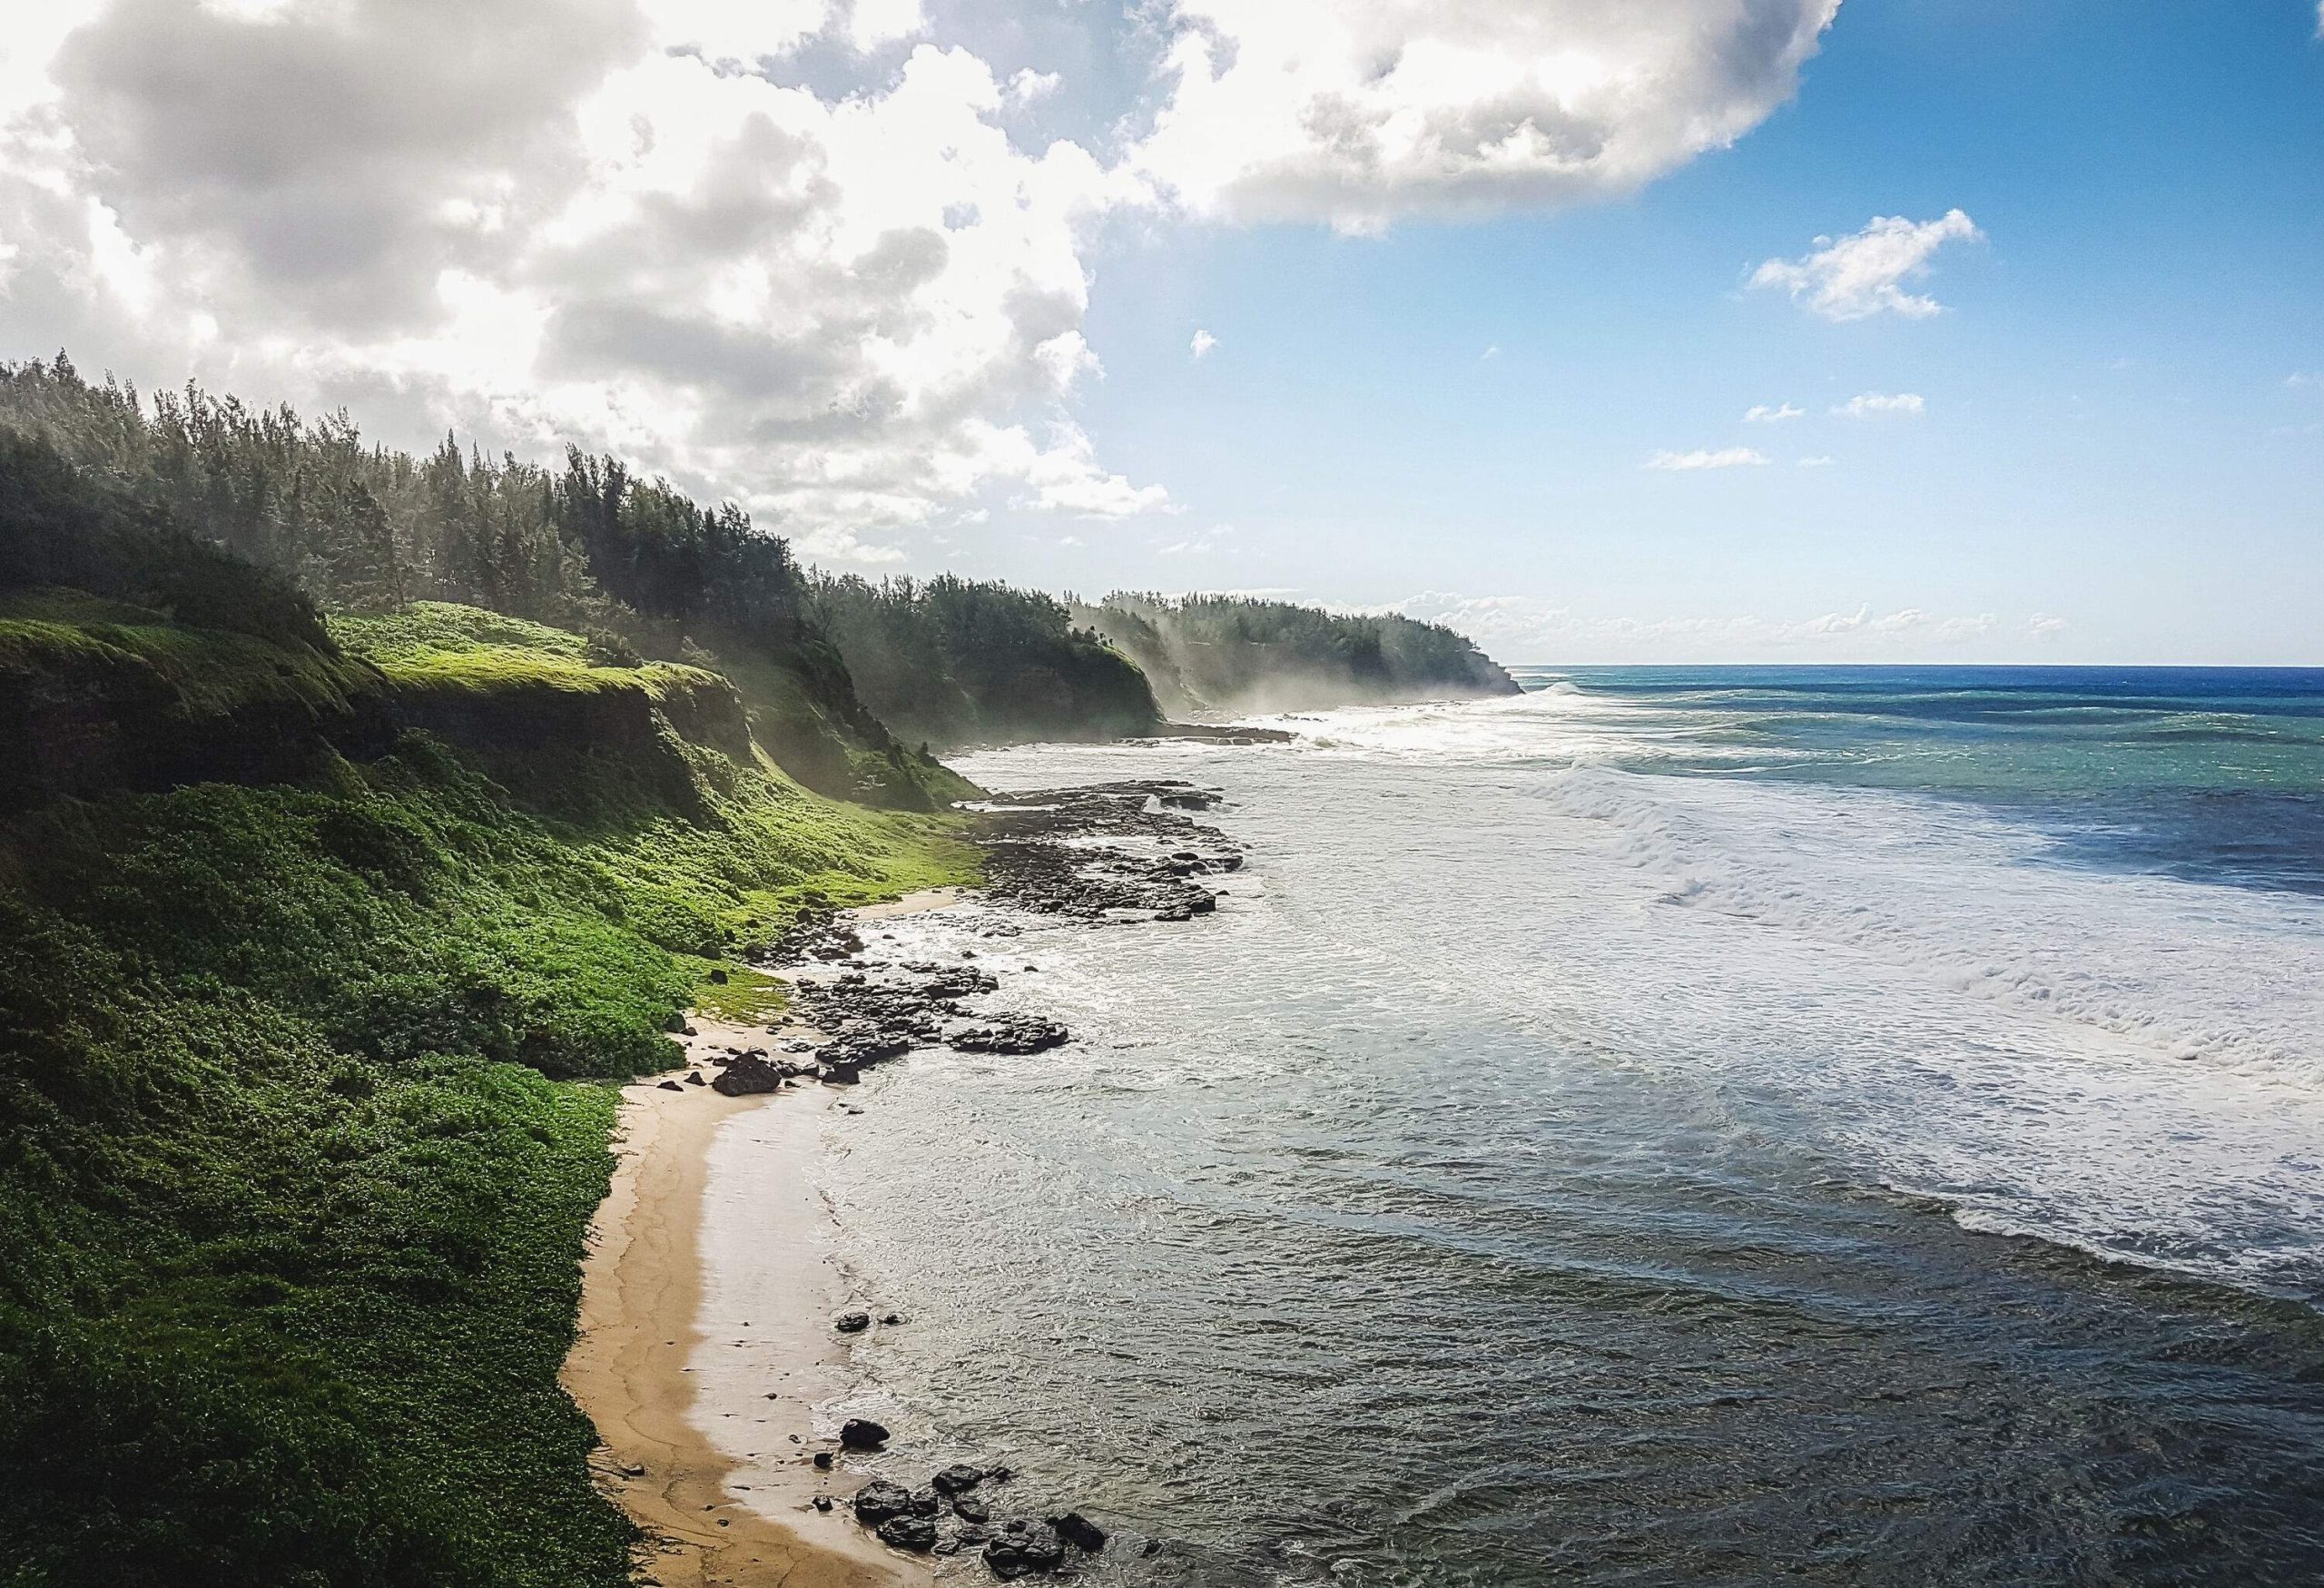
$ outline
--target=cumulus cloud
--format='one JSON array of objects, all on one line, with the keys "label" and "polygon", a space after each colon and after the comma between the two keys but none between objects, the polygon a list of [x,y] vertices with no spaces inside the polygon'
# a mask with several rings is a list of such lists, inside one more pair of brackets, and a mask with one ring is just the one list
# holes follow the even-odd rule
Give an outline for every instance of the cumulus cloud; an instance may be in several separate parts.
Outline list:
[{"label": "cumulus cloud", "polygon": [[699,494],[734,498],[816,556],[891,559],[897,538],[1000,501],[1092,518],[1169,511],[1167,489],[1108,469],[1068,405],[1100,367],[1085,336],[1093,232],[1117,212],[1321,221],[1345,230],[1618,194],[1748,133],[1792,94],[1839,0],[1163,0],[1132,6],[1161,73],[1106,159],[1074,141],[1018,141],[1060,78],[1030,66],[1008,76],[942,36],[949,10],[915,0],[52,0],[0,29],[0,357],[70,348],[81,363],[168,384],[185,375],[258,399],[352,409],[386,439],[422,445],[449,425],[537,457],[566,439],[611,450]]},{"label": "cumulus cloud", "polygon": [[1790,97],[1839,0],[1659,0],[1651,6],[1566,0],[1170,0],[1166,15],[1168,95],[1136,156],[1139,169],[1195,213],[1242,220],[1317,219],[1347,232],[1374,232],[1407,215],[1454,216],[1625,193],[1706,151],[1731,144]]},{"label": "cumulus cloud", "polygon": [[1829,410],[1834,416],[1857,419],[1883,417],[1924,417],[1926,402],[1921,395],[1914,393],[1887,394],[1866,392],[1856,396]]},{"label": "cumulus cloud", "polygon": [[1821,317],[1837,321],[1858,321],[1888,312],[1916,320],[1939,314],[1944,307],[1930,296],[1905,291],[1905,284],[1925,278],[1933,256],[1948,242],[1982,240],[1984,235],[1966,213],[1956,208],[1937,220],[1915,222],[1902,217],[1876,217],[1863,230],[1842,238],[1817,237],[1812,252],[1797,260],[1773,259],[1759,264],[1748,280],[1751,288],[1782,290]]},{"label": "cumulus cloud", "polygon": [[1803,417],[1806,409],[1785,401],[1779,405],[1758,404],[1747,410],[1743,417],[1746,423],[1779,423]]},{"label": "cumulus cloud", "polygon": [[1769,460],[1757,449],[1743,447],[1684,451],[1660,450],[1651,455],[1642,466],[1646,469],[1669,471],[1690,471],[1746,467],[1764,467]]},{"label": "cumulus cloud", "polygon": [[1801,468],[1822,468],[1833,466],[1835,459],[1829,455],[1808,455],[1798,458],[1796,466]]},{"label": "cumulus cloud", "polygon": [[[1107,470],[1059,406],[1098,363],[1083,338],[1088,227],[1137,185],[1069,142],[1029,153],[1000,124],[1012,94],[974,54],[908,41],[925,26],[916,0],[744,5],[726,0],[285,0],[259,11],[167,0],[74,0],[0,44],[0,346],[22,354],[68,345],[83,361],[168,380],[185,371],[257,397],[349,404],[410,440],[455,423],[524,449],[572,436],[708,494],[733,495],[822,556],[880,556],[869,535],[918,524],[995,487],[1035,508],[1100,518],[1157,510],[1167,493]],[[901,51],[872,86],[831,98],[739,68],[826,35],[848,47]]]},{"label": "cumulus cloud", "polygon": [[1197,329],[1193,335],[1189,346],[1189,356],[1194,360],[1199,361],[1213,350],[1217,344],[1217,339],[1206,329]]},{"label": "cumulus cloud", "polygon": [[2066,631],[2070,626],[2064,618],[2043,613],[2035,613],[2029,617],[2026,627],[2029,635],[2037,641],[2053,641]]}]

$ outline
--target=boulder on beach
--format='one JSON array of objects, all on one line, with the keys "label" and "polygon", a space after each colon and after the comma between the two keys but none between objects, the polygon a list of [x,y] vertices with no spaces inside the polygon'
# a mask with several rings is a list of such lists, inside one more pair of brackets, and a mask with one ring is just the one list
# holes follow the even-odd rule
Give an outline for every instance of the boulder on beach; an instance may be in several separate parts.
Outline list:
[{"label": "boulder on beach", "polygon": [[983,1481],[985,1475],[980,1468],[957,1463],[935,1474],[931,1480],[931,1486],[941,1494],[951,1494],[972,1489]]},{"label": "boulder on beach", "polygon": [[874,1480],[857,1491],[852,1501],[853,1512],[858,1520],[867,1526],[876,1527],[891,1518],[906,1514],[910,1510],[911,1494],[901,1485],[887,1480]]},{"label": "boulder on beach", "polygon": [[1049,1524],[1066,1543],[1089,1553],[1097,1553],[1104,1548],[1108,1537],[1103,1529],[1078,1512],[1070,1512],[1049,1518]]},{"label": "boulder on beach", "polygon": [[837,1331],[842,1334],[851,1334],[862,1332],[870,1327],[872,1320],[868,1311],[852,1310],[841,1313],[834,1317],[833,1326]]},{"label": "boulder on beach", "polygon": [[881,1540],[893,1547],[917,1552],[927,1552],[935,1546],[937,1540],[937,1527],[934,1521],[925,1516],[908,1514],[891,1517],[879,1524],[876,1531]]},{"label": "boulder on beach", "polygon": [[985,1551],[986,1562],[998,1578],[1008,1582],[1037,1572],[1054,1571],[1065,1559],[1065,1544],[1056,1531],[1046,1524],[1012,1522],[990,1538]]},{"label": "boulder on beach", "polygon": [[852,1450],[876,1450],[883,1445],[891,1435],[884,1426],[868,1419],[849,1419],[842,1424],[840,1433],[840,1443],[843,1448]]},{"label": "boulder on beach", "polygon": [[783,1083],[782,1069],[763,1058],[745,1054],[727,1063],[712,1085],[721,1094],[731,1096],[751,1095],[774,1091]]}]

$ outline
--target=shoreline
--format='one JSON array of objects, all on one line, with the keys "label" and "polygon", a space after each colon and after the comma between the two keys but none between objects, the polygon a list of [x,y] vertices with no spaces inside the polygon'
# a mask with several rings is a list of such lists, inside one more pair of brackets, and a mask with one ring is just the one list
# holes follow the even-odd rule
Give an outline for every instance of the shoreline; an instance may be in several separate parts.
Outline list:
[{"label": "shoreline", "polygon": [[[847,1346],[830,1323],[844,1291],[823,1238],[829,1221],[808,1177],[824,1114],[843,1103],[821,1086],[731,1099],[707,1087],[663,1088],[713,1048],[765,1042],[763,1027],[694,1018],[684,1065],[626,1084],[615,1137],[615,1175],[587,1233],[576,1336],[559,1379],[600,1435],[588,1461],[600,1488],[642,1532],[635,1557],[640,1580],[676,1588],[903,1588],[934,1582],[933,1564],[888,1549],[854,1523],[845,1503],[863,1475],[813,1467],[812,1453],[835,1445],[814,1435],[814,1402],[838,1390]],[[765,1408],[741,1443],[715,1436],[696,1419],[702,1410],[747,1404]],[[951,904],[959,891],[935,890],[848,913],[872,920]],[[724,1146],[744,1146],[751,1170],[713,1207],[714,1166]],[[829,1513],[813,1508],[819,1494],[835,1502]]]}]

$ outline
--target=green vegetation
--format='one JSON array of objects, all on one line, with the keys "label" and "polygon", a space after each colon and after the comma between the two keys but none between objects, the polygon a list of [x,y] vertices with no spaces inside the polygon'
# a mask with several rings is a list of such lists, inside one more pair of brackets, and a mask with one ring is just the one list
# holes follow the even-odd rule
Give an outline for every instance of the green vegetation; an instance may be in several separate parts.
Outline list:
[{"label": "green vegetation", "polygon": [[1516,694],[1517,685],[1467,638],[1447,627],[1393,614],[1338,614],[1289,603],[1226,596],[1167,596],[1116,592],[1095,607],[1075,604],[1072,616],[1120,649],[1145,672],[1163,706],[1172,712],[1279,710],[1434,698]]},{"label": "green vegetation", "polygon": [[1137,666],[1095,633],[1074,626],[1064,605],[1046,595],[945,575],[925,582],[899,577],[874,585],[856,577],[816,578],[812,586],[816,614],[836,643],[865,702],[899,733],[944,745],[1040,738],[1108,738],[1149,731],[1161,721],[1154,695]]},{"label": "green vegetation", "polygon": [[774,990],[739,961],[803,912],[973,877],[950,819],[845,805],[804,790],[751,742],[731,685],[688,661],[640,662],[595,636],[450,605],[322,623],[290,587],[174,529],[168,514],[21,442],[1,444],[0,703],[33,766],[0,809],[0,1582],[15,1584],[532,1585],[567,1588],[626,1582],[628,1525],[592,1488],[583,1458],[594,1436],[555,1380],[573,1332],[582,1234],[609,1178],[610,1078],[665,1066],[672,1011],[707,995],[738,1015],[771,1006]]},{"label": "green vegetation", "polygon": [[[812,614],[806,583],[782,538],[763,534],[733,505],[704,508],[662,480],[637,480],[619,461],[569,449],[562,470],[463,451],[450,437],[425,458],[367,443],[345,412],[311,423],[286,407],[263,411],[191,387],[145,401],[112,378],[93,385],[61,353],[52,361],[0,366],[0,441],[28,459],[25,444],[117,489],[72,491],[69,512],[143,528],[172,521],[199,531],[214,547],[182,535],[181,561],[227,552],[273,572],[271,580],[226,579],[227,587],[280,607],[300,591],[334,613],[399,613],[414,602],[458,604],[566,630],[601,664],[648,658],[726,674],[742,688],[762,745],[796,779],[822,793],[907,809],[937,810],[965,786],[926,757],[906,750],[857,696],[840,653]],[[54,584],[117,593],[69,572],[10,584]],[[204,619],[165,601],[145,603],[194,623]]]}]

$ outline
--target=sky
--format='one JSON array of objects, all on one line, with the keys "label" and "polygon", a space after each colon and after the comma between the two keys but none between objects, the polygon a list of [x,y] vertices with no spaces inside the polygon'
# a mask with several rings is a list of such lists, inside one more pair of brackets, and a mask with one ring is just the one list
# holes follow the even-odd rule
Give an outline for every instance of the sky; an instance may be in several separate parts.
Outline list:
[{"label": "sky", "polygon": [[351,412],[378,439],[425,447],[447,430],[545,459],[572,439],[748,509],[816,564],[875,576],[952,570],[1058,590],[1239,590],[1444,619],[1508,662],[1939,662],[2324,664],[2324,13],[2314,0],[57,0],[0,31],[0,359],[70,353],[84,371]]}]

